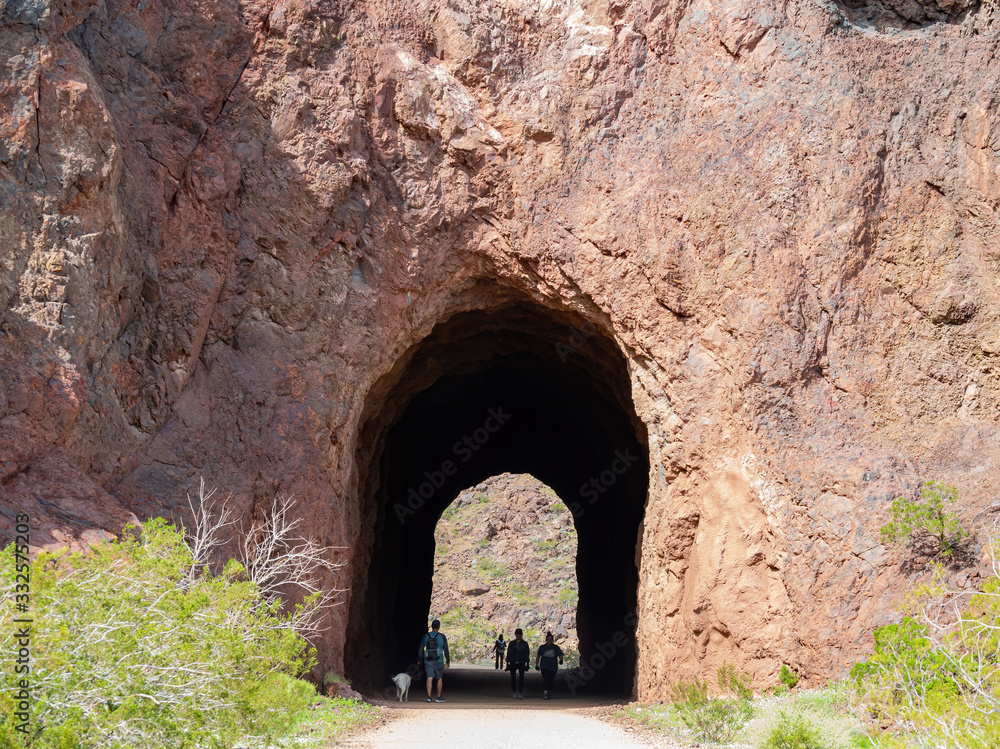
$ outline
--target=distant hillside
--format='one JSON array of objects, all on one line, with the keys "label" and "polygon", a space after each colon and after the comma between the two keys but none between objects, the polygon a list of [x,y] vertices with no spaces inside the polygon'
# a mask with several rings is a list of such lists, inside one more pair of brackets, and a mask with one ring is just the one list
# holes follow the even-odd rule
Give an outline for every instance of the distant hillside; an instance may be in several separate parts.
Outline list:
[{"label": "distant hillside", "polygon": [[442,629],[449,637],[455,659],[471,661],[488,660],[496,633],[501,630],[507,640],[512,639],[515,627],[521,627],[533,648],[542,642],[545,632],[552,631],[558,643],[569,656],[568,663],[577,662],[576,608],[578,596],[575,567],[577,536],[570,511],[553,490],[528,474],[501,474],[461,493],[444,513],[435,531],[436,555],[430,614],[442,619]]}]

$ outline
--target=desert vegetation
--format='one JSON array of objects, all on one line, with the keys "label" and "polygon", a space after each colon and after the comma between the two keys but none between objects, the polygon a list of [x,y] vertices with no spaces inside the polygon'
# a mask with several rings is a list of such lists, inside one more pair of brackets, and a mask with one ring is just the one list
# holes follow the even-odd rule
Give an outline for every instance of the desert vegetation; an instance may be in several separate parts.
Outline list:
[{"label": "desert vegetation", "polygon": [[874,630],[875,654],[852,669],[851,677],[856,693],[855,711],[865,724],[874,744],[889,749],[906,746],[933,749],[948,747],[991,747],[1000,745],[1000,566],[996,560],[1000,544],[995,537],[988,547],[993,572],[978,591],[954,591],[943,584],[943,568],[934,569],[930,581],[915,588],[908,601],[903,621]]},{"label": "desert vegetation", "polygon": [[672,686],[672,700],[662,704],[646,705],[635,703],[620,708],[619,716],[667,736],[680,745],[711,745],[758,749],[851,749],[871,746],[860,721],[850,713],[848,682],[833,683],[822,689],[790,691],[786,685],[755,695],[749,687],[749,677],[730,666],[720,669],[714,684],[698,679],[681,681]]},{"label": "desert vegetation", "polygon": [[[296,735],[306,747],[373,718],[374,709],[362,703],[319,696],[315,686],[302,678],[316,662],[307,637],[321,629],[325,610],[338,604],[337,591],[320,584],[322,573],[337,566],[319,544],[297,537],[297,522],[290,518],[291,502],[276,501],[265,519],[248,527],[236,558],[220,559],[212,553],[222,546],[232,519],[224,505],[214,506],[202,488],[190,528],[179,528],[160,518],[129,528],[119,539],[94,546],[88,553],[43,552],[30,564],[31,602],[30,721],[15,723],[20,678],[10,661],[15,649],[5,642],[0,711],[0,745],[12,747],[75,749],[102,748],[280,746]],[[27,612],[14,612],[15,546],[3,549],[0,612],[7,623]],[[295,594],[295,604],[283,591]]]},{"label": "desert vegetation", "polygon": [[925,554],[933,559],[950,559],[964,542],[971,537],[971,533],[962,525],[959,516],[953,511],[958,499],[958,492],[955,487],[934,481],[927,481],[922,484],[919,498],[899,497],[892,503],[891,513],[893,521],[881,527],[880,534],[883,543],[890,545],[906,544],[915,552]]}]

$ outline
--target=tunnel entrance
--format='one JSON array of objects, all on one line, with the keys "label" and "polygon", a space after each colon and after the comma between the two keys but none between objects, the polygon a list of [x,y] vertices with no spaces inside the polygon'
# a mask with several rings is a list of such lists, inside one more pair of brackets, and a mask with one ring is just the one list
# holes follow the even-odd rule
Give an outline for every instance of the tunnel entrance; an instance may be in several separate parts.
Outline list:
[{"label": "tunnel entrance", "polygon": [[355,553],[352,601],[345,651],[345,672],[361,689],[379,689],[388,677],[412,664],[427,622],[434,563],[434,530],[439,518],[463,488],[504,472],[533,475],[553,489],[569,506],[578,535],[577,574],[579,600],[576,624],[581,656],[581,690],[629,695],[633,692],[636,648],[634,639],[639,531],[647,491],[648,459],[646,432],[633,407],[626,361],[616,345],[599,326],[574,313],[546,308],[527,298],[497,295],[471,294],[473,299],[489,298],[489,308],[461,310],[436,326],[368,395],[357,456],[359,488],[365,498],[363,525],[371,535]]}]

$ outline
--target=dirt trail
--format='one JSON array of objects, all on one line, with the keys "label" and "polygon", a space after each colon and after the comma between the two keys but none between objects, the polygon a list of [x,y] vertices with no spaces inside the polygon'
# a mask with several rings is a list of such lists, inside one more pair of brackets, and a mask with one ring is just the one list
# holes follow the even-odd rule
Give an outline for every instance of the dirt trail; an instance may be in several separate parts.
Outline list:
[{"label": "dirt trail", "polygon": [[480,749],[552,749],[558,747],[620,749],[650,746],[626,730],[585,714],[587,708],[608,704],[608,700],[570,694],[560,678],[556,684],[554,700],[541,700],[542,688],[540,675],[534,671],[527,673],[523,700],[512,700],[508,673],[487,668],[457,664],[446,672],[444,693],[445,703],[427,703],[424,683],[413,683],[409,702],[384,701],[397,715],[391,722],[374,730],[339,742],[337,746],[379,749],[393,747],[425,747],[437,749],[455,749],[465,747]]}]

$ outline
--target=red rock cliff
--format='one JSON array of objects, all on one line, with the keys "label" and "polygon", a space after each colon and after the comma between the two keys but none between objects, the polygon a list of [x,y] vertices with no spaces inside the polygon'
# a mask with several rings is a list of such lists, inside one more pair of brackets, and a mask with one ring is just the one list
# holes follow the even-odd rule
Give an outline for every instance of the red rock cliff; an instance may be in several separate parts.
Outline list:
[{"label": "red rock cliff", "polygon": [[[836,674],[867,648],[870,627],[885,621],[907,578],[877,538],[891,499],[932,477],[960,487],[966,523],[985,523],[1000,474],[1000,243],[1000,64],[997,59],[998,10],[993,2],[709,0],[244,0],[16,0],[4,4],[0,42],[0,525],[9,525],[13,508],[33,513],[38,544],[80,542],[120,528],[130,515],[177,514],[202,475],[252,515],[276,494],[295,495],[315,537],[349,552],[341,584],[352,588],[321,651],[325,666],[341,669],[345,627],[364,630],[381,609],[371,576],[388,510],[385,441],[409,403],[443,374],[482,368],[472,323],[517,313],[517,321],[491,327],[498,353],[544,340],[586,355],[649,459],[634,547],[638,696],[662,698],[668,680],[734,660],[766,681],[784,661],[811,678]],[[377,652],[347,668],[380,679]]]}]

